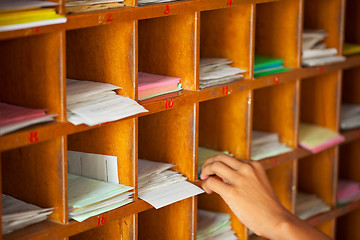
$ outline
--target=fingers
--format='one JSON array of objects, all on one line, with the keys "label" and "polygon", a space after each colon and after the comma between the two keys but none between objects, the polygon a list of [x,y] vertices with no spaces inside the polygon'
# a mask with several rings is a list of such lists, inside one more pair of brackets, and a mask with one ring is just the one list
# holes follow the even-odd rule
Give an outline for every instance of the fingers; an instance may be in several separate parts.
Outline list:
[{"label": "fingers", "polygon": [[220,154],[216,155],[207,159],[203,165],[202,169],[203,167],[203,170],[206,166],[215,162],[222,162],[229,166],[230,168],[234,169],[238,169],[244,162],[244,161],[234,158],[226,154]]},{"label": "fingers", "polygon": [[229,185],[219,180],[214,177],[209,177],[208,179],[203,181],[202,183],[202,187],[206,193],[210,194],[213,192],[215,192],[221,196],[225,196],[223,195],[232,190],[232,187]]},{"label": "fingers", "polygon": [[223,178],[225,182],[231,182],[231,178],[232,179],[236,177],[236,171],[223,162],[221,161],[215,161],[208,164],[204,167],[203,167],[200,178],[203,180],[207,179],[208,177],[212,175],[216,175],[221,178]]}]

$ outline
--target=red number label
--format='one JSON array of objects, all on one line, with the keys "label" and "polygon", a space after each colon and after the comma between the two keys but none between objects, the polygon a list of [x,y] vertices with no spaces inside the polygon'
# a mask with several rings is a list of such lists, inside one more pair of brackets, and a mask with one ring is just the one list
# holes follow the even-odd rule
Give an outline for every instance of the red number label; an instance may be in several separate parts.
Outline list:
[{"label": "red number label", "polygon": [[113,21],[112,17],[112,13],[108,13],[108,16],[106,22],[112,22]]},{"label": "red number label", "polygon": [[228,0],[226,5],[230,7],[231,7],[232,3],[232,0]]},{"label": "red number label", "polygon": [[106,223],[106,218],[103,216],[98,216],[98,226],[102,225]]},{"label": "red number label", "polygon": [[173,107],[174,103],[173,99],[169,100],[166,100],[165,103],[165,108],[168,109],[168,108],[171,109]]},{"label": "red number label", "polygon": [[273,80],[274,83],[277,84],[279,83],[279,77],[277,76],[275,76]]},{"label": "red number label", "polygon": [[224,86],[222,89],[223,91],[223,95],[228,95],[229,94],[228,90],[228,86]]},{"label": "red number label", "polygon": [[272,165],[274,167],[278,165],[279,163],[279,159],[277,158],[273,160]]},{"label": "red number label", "polygon": [[169,5],[166,5],[166,8],[164,12],[165,15],[169,14]]},{"label": "red number label", "polygon": [[35,27],[35,33],[38,34],[39,32],[39,27]]},{"label": "red number label", "polygon": [[323,66],[319,66],[318,68],[318,72],[319,74],[323,74],[325,70],[325,67]]},{"label": "red number label", "polygon": [[30,141],[32,143],[38,142],[39,138],[38,140],[38,135],[36,131],[32,132],[30,132],[29,142]]}]

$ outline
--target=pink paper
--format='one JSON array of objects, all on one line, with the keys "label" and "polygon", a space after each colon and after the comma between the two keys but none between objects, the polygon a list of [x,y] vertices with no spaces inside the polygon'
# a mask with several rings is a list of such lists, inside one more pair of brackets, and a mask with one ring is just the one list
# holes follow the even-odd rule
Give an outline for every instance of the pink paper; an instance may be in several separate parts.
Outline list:
[{"label": "pink paper", "polygon": [[344,141],[346,141],[345,140],[344,136],[340,135],[338,136],[315,147],[314,148],[305,144],[301,143],[299,143],[300,146],[306,149],[315,154],[316,153],[320,152],[326,149],[336,145]]},{"label": "pink paper", "polygon": [[5,125],[17,123],[33,119],[38,118],[42,116],[45,116],[45,110],[43,109],[34,109],[17,106],[4,103],[0,103],[0,126],[5,126]]},{"label": "pink paper", "polygon": [[140,72],[138,74],[138,90],[139,92],[143,90],[159,87],[169,85],[173,85],[176,87],[178,83],[179,83],[181,79],[180,78],[164,76],[146,73]]}]

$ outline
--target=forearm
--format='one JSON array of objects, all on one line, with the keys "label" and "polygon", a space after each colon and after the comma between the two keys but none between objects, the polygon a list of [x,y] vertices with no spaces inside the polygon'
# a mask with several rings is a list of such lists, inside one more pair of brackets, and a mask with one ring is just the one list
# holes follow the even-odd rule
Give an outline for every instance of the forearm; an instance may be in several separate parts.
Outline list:
[{"label": "forearm", "polygon": [[281,222],[280,220],[280,226],[274,231],[272,236],[269,236],[271,240],[314,240],[312,239],[321,240],[330,240],[331,238],[310,225],[307,222],[303,221],[290,213],[285,213]]}]

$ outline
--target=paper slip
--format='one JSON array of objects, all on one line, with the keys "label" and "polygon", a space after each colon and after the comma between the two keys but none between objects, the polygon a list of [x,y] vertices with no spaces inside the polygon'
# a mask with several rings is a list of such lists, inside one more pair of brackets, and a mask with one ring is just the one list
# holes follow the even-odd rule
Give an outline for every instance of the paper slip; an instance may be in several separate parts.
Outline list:
[{"label": "paper slip", "polygon": [[320,58],[315,58],[303,60],[303,63],[301,63],[305,66],[316,66],[328,64],[339,62],[342,62],[346,60],[346,57],[342,56],[332,56],[328,57]]},{"label": "paper slip", "polygon": [[304,220],[321,213],[329,211],[331,208],[330,206],[326,204],[323,200],[314,194],[310,194],[299,192],[297,193],[295,213],[299,218]]},{"label": "paper slip", "polygon": [[66,7],[75,6],[92,5],[96,4],[109,3],[123,2],[123,0],[122,1],[116,0],[65,0],[65,5]]},{"label": "paper slip", "polygon": [[198,240],[202,239],[223,240],[237,240],[237,238],[234,231],[232,231],[230,218],[230,214],[209,211],[198,209],[197,226],[197,235],[196,239]]},{"label": "paper slip", "polygon": [[97,154],[88,153],[73,151],[68,151],[68,167],[69,173],[76,175],[81,176],[112,183],[119,184],[118,174],[117,157],[113,156]]},{"label": "paper slip", "polygon": [[160,188],[152,191],[148,191],[143,194],[139,195],[139,197],[153,206],[157,209],[187,198],[203,193],[204,191],[200,188],[193,184],[186,181],[182,181],[177,183]]},{"label": "paper slip", "polygon": [[68,173],[68,206],[71,208],[80,208],[89,205],[97,203],[105,200],[119,195],[133,189],[133,187],[125,186],[125,185],[109,183],[92,179],[74,175]]},{"label": "paper slip", "polygon": [[227,65],[225,65],[220,68],[222,69],[218,69],[215,71],[213,71],[205,73],[200,74],[199,78],[202,80],[206,80],[217,79],[234,75],[247,72],[246,71],[246,70],[229,66]]},{"label": "paper slip", "polygon": [[27,226],[36,223],[46,220],[49,215],[53,212],[53,208],[41,208],[35,205],[26,203],[22,201],[7,195],[2,194],[2,233],[6,234],[13,231]]},{"label": "paper slip", "polygon": [[310,59],[315,58],[326,57],[335,56],[338,52],[336,48],[330,48],[328,49],[314,49],[304,50],[302,54],[302,60]]},{"label": "paper slip", "polygon": [[93,95],[100,94],[104,92],[108,92],[114,90],[121,89],[121,87],[116,86],[112,84],[92,81],[78,80],[71,79],[67,79],[66,87],[67,103],[67,104],[71,104],[77,102],[83,102],[85,97],[86,98],[87,98]]},{"label": "paper slip", "polygon": [[44,7],[58,6],[58,3],[48,1],[30,0],[1,0],[0,3],[0,12],[3,11],[17,10],[30,9]]},{"label": "paper slip", "polygon": [[340,123],[341,130],[342,129],[346,129],[344,130],[360,127],[360,105],[356,104],[347,104],[343,103],[341,106]]}]

